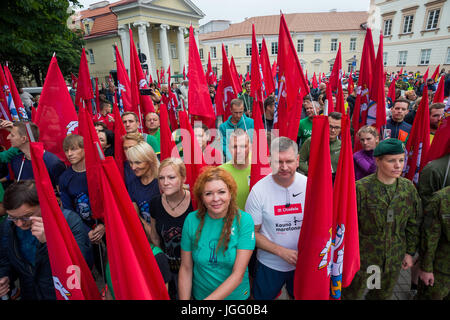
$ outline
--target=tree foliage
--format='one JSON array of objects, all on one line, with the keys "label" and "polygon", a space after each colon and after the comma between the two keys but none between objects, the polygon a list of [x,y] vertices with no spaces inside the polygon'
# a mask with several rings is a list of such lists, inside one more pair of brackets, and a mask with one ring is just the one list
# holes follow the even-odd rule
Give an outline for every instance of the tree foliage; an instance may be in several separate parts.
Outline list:
[{"label": "tree foliage", "polygon": [[79,7],[79,0],[2,0],[0,15],[0,61],[3,65],[7,61],[12,72],[18,76],[35,78],[38,86],[42,85],[52,56],[55,51],[62,73],[66,76],[77,71],[83,42],[81,33],[71,31],[68,26],[69,17],[73,14],[71,7]]}]

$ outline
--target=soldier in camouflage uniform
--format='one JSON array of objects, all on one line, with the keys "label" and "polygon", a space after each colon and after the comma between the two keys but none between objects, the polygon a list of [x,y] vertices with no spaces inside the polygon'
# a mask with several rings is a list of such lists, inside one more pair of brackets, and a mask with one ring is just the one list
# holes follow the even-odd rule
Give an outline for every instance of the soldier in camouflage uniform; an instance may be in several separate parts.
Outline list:
[{"label": "soldier in camouflage uniform", "polygon": [[420,278],[417,299],[425,299],[448,300],[450,297],[450,210],[450,185],[434,194],[431,198],[424,210],[424,221],[422,229],[422,234],[420,250]]},{"label": "soldier in camouflage uniform", "polygon": [[368,279],[372,274],[367,267],[374,266],[379,267],[380,275],[380,288],[369,290],[366,299],[389,299],[392,295],[393,289],[399,276],[401,268],[407,269],[412,266],[413,257],[419,245],[420,237],[420,225],[422,213],[421,200],[412,182],[400,176],[404,165],[404,147],[401,141],[397,139],[386,139],[379,143],[373,153],[376,159],[377,169],[375,173],[357,181],[356,186],[358,219],[360,254],[361,266],[349,287],[343,289],[342,299],[359,299],[363,297],[365,290],[368,286]]}]

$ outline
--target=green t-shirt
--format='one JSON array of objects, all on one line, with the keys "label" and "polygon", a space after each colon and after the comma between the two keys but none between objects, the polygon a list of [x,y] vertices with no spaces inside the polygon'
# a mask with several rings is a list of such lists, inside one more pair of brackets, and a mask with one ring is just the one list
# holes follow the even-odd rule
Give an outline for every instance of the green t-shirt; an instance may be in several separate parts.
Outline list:
[{"label": "green t-shirt", "polygon": [[160,152],[160,145],[159,138],[158,140],[155,136],[148,134],[146,134],[146,142],[152,147],[156,154],[159,154]]},{"label": "green t-shirt", "polygon": [[300,123],[299,127],[298,136],[300,139],[302,145],[312,134],[312,122],[310,118],[308,117],[306,118],[301,120]]},{"label": "green t-shirt", "polygon": [[[236,258],[237,250],[254,250],[255,246],[254,224],[251,215],[240,210],[240,220],[238,224],[236,216],[233,222],[227,250],[224,255],[223,248],[216,250],[224,223],[224,218],[218,219],[211,218],[208,213],[205,215],[203,228],[197,246],[195,246],[195,239],[196,231],[201,221],[197,216],[197,210],[189,214],[186,219],[183,227],[181,243],[181,249],[185,251],[191,252],[193,261],[192,284],[192,295],[197,300],[203,300],[221,285],[231,274]],[[245,300],[249,298],[250,294],[250,287],[247,267],[243,280],[238,286],[225,300]]]},{"label": "green t-shirt", "polygon": [[[237,185],[237,202],[238,206],[241,210],[245,210],[245,205],[250,191],[249,187],[250,183],[251,167],[250,163],[244,170],[239,170],[233,167],[231,161],[228,162],[219,166],[229,172],[233,177]],[[251,162],[251,157],[249,161]]]}]

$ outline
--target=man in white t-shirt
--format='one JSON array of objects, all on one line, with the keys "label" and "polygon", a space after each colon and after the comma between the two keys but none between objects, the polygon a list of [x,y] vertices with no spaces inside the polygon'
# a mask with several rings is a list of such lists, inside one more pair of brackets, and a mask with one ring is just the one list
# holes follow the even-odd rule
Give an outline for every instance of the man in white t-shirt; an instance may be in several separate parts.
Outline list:
[{"label": "man in white t-shirt", "polygon": [[272,141],[271,150],[271,167],[273,173],[260,180],[252,189],[246,203],[245,211],[251,214],[254,220],[257,252],[257,259],[255,277],[253,283],[253,297],[257,300],[270,300],[275,298],[285,283],[289,295],[293,298],[293,283],[298,254],[297,246],[303,219],[307,178],[296,171],[299,164],[298,148],[296,142],[284,137],[279,137]]}]

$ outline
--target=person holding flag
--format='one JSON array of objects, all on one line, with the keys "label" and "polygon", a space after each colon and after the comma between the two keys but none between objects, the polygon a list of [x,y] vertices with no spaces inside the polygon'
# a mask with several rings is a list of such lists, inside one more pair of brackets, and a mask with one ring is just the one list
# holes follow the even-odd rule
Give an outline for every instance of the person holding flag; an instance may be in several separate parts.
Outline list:
[{"label": "person holding flag", "polygon": [[[7,221],[0,225],[2,237],[0,239],[0,297],[7,295],[10,287],[10,276],[12,272],[17,273],[20,285],[20,296],[22,300],[56,300],[56,290],[64,291],[66,284],[58,283],[62,286],[58,287],[52,274],[47,246],[47,242],[36,185],[34,180],[23,180],[10,185],[6,190],[3,204],[8,215]],[[64,209],[62,211],[84,258],[89,262],[89,256],[92,255],[90,244],[87,235],[83,230],[83,224],[80,218],[75,212]]]},{"label": "person holding flag", "polygon": [[[369,300],[385,300],[391,297],[401,269],[407,270],[413,266],[413,257],[419,248],[420,236],[420,228],[422,217],[422,203],[418,193],[412,182],[400,176],[404,166],[405,148],[400,140],[391,138],[381,141],[375,149],[373,154],[376,160],[377,172],[357,181],[356,188],[361,268],[356,274],[350,286],[343,289],[342,299],[359,299],[363,297],[366,288],[370,289],[365,298]],[[368,288],[368,279],[374,272],[378,273],[372,286]]]},{"label": "person holding flag", "polygon": [[290,297],[294,297],[294,275],[298,256],[297,247],[302,224],[305,201],[307,178],[296,171],[299,161],[297,143],[285,137],[278,137],[272,141],[270,162],[273,174],[268,175],[257,182],[253,187],[247,199],[245,210],[252,216],[255,226],[255,233],[257,252],[257,259],[252,291],[255,300],[271,300],[276,298],[282,288],[286,284],[287,291]]}]

